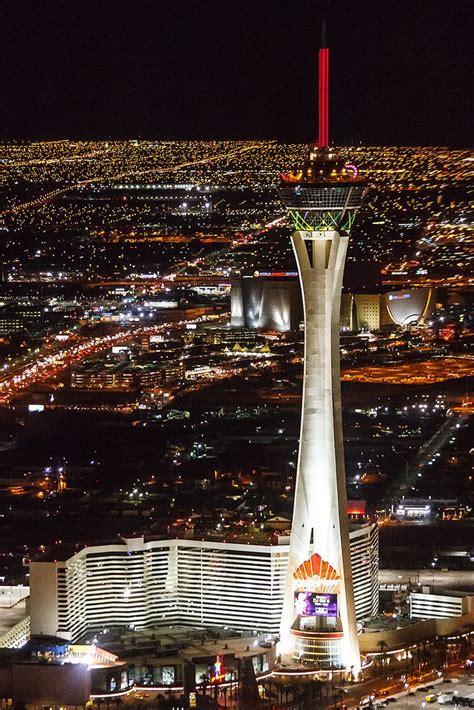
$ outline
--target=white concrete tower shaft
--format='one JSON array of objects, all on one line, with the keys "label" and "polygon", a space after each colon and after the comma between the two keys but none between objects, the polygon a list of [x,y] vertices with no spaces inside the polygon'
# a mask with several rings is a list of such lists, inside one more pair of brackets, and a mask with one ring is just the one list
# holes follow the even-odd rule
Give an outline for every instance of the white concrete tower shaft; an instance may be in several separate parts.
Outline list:
[{"label": "white concrete tower shaft", "polygon": [[[298,266],[305,314],[304,375],[300,440],[287,582],[281,627],[281,651],[283,656],[293,655],[295,647],[294,622],[295,570],[315,553],[332,566],[340,578],[337,590],[339,645],[340,661],[356,674],[360,667],[360,660],[354,604],[348,525],[341,408],[339,335],[342,282],[349,237],[340,235],[339,231],[327,230],[321,231],[295,231],[291,238]],[[328,652],[328,662],[335,657]]]}]

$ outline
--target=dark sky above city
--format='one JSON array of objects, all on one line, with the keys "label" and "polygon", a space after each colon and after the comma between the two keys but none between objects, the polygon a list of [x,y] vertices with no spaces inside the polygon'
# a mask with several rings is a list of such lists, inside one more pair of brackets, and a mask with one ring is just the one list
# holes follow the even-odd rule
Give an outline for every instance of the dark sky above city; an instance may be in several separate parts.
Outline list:
[{"label": "dark sky above city", "polygon": [[0,103],[0,139],[107,138],[195,139],[200,138],[267,138],[305,142],[316,139],[317,81],[317,54],[320,20],[327,18],[331,63],[330,139],[338,144],[423,145],[469,146],[472,142],[472,38],[474,7],[471,0],[244,0],[30,0],[4,0],[1,7],[2,96]]}]

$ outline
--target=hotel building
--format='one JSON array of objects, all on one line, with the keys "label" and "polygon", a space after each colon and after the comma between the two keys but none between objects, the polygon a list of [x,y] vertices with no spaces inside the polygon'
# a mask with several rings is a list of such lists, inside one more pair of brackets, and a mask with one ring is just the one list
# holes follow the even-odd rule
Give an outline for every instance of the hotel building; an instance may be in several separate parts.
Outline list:
[{"label": "hotel building", "polygon": [[[58,636],[75,642],[89,631],[99,631],[105,628],[131,626],[137,629],[174,625],[205,627],[222,627],[278,635],[288,563],[289,544],[265,545],[204,541],[186,539],[148,540],[138,537],[111,544],[85,547],[72,555],[62,554],[60,547],[46,559],[32,562],[30,568],[30,596],[31,633]],[[356,617],[360,620],[378,612],[378,529],[376,523],[351,525],[350,544],[354,583]]]}]

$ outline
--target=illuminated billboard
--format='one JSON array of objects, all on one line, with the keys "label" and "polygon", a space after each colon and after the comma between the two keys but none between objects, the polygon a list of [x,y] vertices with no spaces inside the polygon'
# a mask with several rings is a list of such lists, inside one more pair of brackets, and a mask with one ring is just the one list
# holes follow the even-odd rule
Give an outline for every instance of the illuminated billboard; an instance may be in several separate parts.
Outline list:
[{"label": "illuminated billboard", "polygon": [[304,592],[294,592],[294,610],[296,615],[303,616],[312,616],[333,617],[337,617],[337,594],[329,593]]}]

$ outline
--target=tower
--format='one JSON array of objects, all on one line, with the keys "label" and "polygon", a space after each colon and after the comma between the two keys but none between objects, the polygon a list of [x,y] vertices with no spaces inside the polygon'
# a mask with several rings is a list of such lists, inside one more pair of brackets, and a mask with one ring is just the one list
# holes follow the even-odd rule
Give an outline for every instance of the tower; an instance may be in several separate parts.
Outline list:
[{"label": "tower", "polygon": [[320,669],[345,667],[357,674],[361,666],[355,614],[347,513],[341,406],[339,336],[342,281],[350,230],[363,198],[365,184],[354,165],[346,163],[328,145],[328,82],[329,54],[323,29],[322,46],[319,52],[319,138],[317,146],[311,145],[302,169],[283,175],[279,194],[286,207],[294,229],[291,238],[299,272],[305,316],[304,376],[300,438],[288,572],[280,631],[280,645],[283,658],[299,660]]}]

